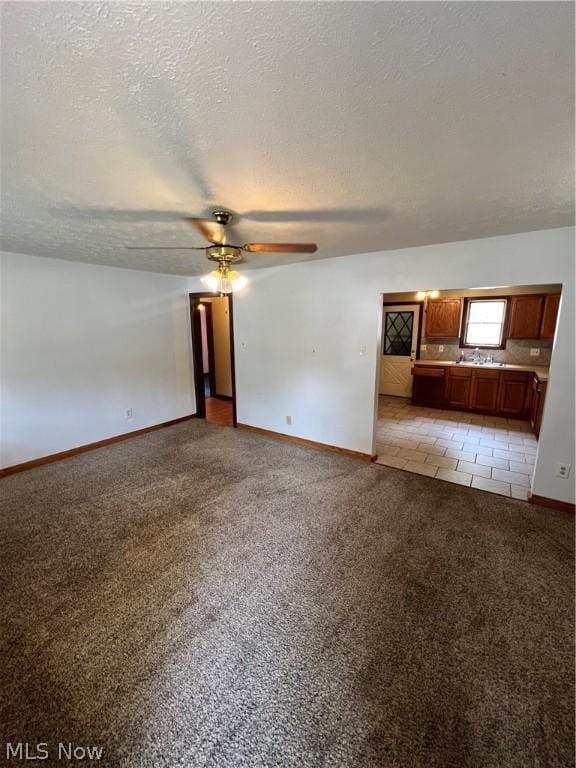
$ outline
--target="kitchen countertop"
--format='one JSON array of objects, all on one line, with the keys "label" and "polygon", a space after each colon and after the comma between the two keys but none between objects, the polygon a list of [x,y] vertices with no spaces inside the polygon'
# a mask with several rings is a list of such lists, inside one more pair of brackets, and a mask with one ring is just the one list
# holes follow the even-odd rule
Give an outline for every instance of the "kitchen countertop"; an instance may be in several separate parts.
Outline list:
[{"label": "kitchen countertop", "polygon": [[523,371],[535,373],[541,381],[547,381],[549,376],[549,368],[544,366],[530,365],[531,364],[523,365],[507,363],[503,365],[496,365],[492,364],[482,365],[478,365],[472,362],[468,361],[464,363],[459,363],[453,360],[434,360],[430,359],[426,360],[419,359],[414,361],[414,365],[449,367],[455,366],[458,367],[468,367],[478,369]]}]

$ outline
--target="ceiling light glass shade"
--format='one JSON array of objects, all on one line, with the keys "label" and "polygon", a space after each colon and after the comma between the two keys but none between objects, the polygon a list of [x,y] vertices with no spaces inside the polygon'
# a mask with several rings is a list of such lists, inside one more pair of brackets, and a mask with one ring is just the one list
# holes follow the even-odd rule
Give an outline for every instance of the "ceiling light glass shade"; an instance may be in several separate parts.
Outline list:
[{"label": "ceiling light glass shade", "polygon": [[245,287],[248,281],[245,277],[234,270],[229,269],[223,269],[215,270],[201,278],[201,282],[212,291],[225,295],[238,291]]}]

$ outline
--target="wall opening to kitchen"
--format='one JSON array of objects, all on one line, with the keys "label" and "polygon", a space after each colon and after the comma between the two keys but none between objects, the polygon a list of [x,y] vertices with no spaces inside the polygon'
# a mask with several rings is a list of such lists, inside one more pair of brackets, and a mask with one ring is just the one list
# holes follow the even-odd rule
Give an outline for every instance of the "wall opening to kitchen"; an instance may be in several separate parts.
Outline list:
[{"label": "wall opening to kitchen", "polygon": [[410,293],[383,294],[381,344],[378,354],[378,417],[375,427],[376,463],[527,501],[529,496],[548,381],[548,373],[561,297],[561,285],[504,286],[450,290],[424,288]]}]

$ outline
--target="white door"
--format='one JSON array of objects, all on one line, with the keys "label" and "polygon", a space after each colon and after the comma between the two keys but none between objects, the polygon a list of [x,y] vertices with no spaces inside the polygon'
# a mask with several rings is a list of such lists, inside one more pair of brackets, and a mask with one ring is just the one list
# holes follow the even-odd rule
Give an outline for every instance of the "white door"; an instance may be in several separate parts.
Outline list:
[{"label": "white door", "polygon": [[411,305],[404,305],[384,306],[380,375],[380,394],[404,397],[410,397],[412,393],[412,378],[411,371],[412,363],[416,357],[420,311],[420,305],[415,304]]}]

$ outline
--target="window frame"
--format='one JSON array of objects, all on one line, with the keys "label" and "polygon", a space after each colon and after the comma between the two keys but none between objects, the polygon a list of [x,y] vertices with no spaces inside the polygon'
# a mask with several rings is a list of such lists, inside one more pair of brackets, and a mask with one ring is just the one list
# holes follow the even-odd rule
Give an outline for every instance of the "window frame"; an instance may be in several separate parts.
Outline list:
[{"label": "window frame", "polygon": [[[478,296],[472,297],[465,297],[462,315],[462,320],[459,344],[460,348],[477,349],[475,348],[490,349],[505,349],[507,340],[511,303],[510,296],[488,296],[486,297]],[[505,301],[504,315],[502,325],[502,330],[500,343],[496,345],[487,344],[469,343],[466,342],[466,335],[470,306],[473,302],[480,302],[501,301]]]}]

